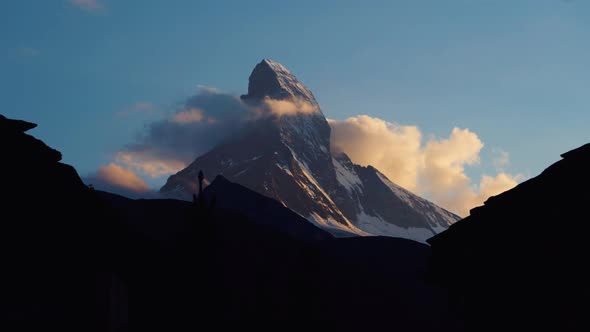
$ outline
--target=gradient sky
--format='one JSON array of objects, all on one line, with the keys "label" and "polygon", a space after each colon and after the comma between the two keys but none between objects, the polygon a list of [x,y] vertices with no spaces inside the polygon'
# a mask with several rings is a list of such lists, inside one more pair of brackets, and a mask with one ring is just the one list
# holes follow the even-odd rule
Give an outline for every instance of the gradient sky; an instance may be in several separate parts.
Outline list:
[{"label": "gradient sky", "polygon": [[[83,176],[110,162],[114,152],[133,140],[160,111],[170,109],[203,85],[238,94],[245,93],[250,70],[263,58],[271,58],[285,65],[314,93],[327,117],[337,119],[366,114],[403,125],[417,125],[425,135],[447,138],[453,127],[468,128],[486,144],[481,153],[481,165],[467,168],[467,173],[477,179],[484,172],[493,172],[494,150],[502,149],[511,155],[506,172],[532,177],[559,158],[559,154],[590,141],[590,93],[590,1],[531,0],[499,1],[474,0],[454,1],[246,1],[10,0],[0,3],[0,112],[8,117],[28,120],[40,124],[32,133],[63,153],[65,162],[74,165]],[[155,112],[131,112],[132,109],[153,108]]]}]

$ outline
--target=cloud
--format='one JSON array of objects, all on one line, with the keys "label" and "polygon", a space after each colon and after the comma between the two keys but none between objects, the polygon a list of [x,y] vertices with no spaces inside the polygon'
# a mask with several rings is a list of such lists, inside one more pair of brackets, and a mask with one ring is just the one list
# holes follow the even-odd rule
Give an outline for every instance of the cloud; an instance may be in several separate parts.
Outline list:
[{"label": "cloud", "polygon": [[479,195],[481,196],[476,199],[477,202],[481,201],[482,202],[489,197],[505,191],[510,189],[516,186],[518,182],[523,180],[523,177],[520,175],[513,176],[509,174],[503,172],[496,175],[496,177],[487,176],[487,175],[482,176],[479,187],[480,190]]},{"label": "cloud", "polygon": [[151,177],[157,177],[177,172],[184,168],[187,164],[183,161],[177,160],[171,157],[167,158],[160,158],[153,156],[146,152],[138,151],[129,151],[127,152],[121,152],[117,153],[116,158],[117,162],[125,165],[135,170],[136,171]]},{"label": "cloud", "polygon": [[115,163],[111,163],[105,166],[101,166],[96,173],[91,174],[84,178],[84,182],[99,190],[111,192],[132,198],[152,198],[157,196],[157,194],[151,190],[144,180],[142,179],[132,170]]},{"label": "cloud", "polygon": [[[495,175],[484,174],[478,181],[473,181],[466,173],[465,168],[476,166],[480,163],[480,153],[484,146],[477,134],[467,129],[453,128],[448,137],[424,139],[423,134],[418,127],[400,125],[365,115],[359,115],[342,121],[328,120],[332,128],[331,145],[334,153],[344,151],[358,164],[375,166],[394,182],[458,214],[465,216],[471,208],[481,204],[489,197],[511,188],[520,180],[520,176],[506,173],[499,167],[508,165],[509,154],[502,150],[497,150],[495,161],[499,173]],[[244,129],[266,119],[273,121],[276,117],[315,112],[316,107],[300,100],[279,100],[265,99],[261,102],[243,101],[238,97],[209,87],[199,86],[198,91],[165,117],[149,124],[133,143],[126,146],[115,154],[115,162],[147,178],[159,178],[178,172],[200,156]],[[136,109],[149,108],[138,102]]]},{"label": "cloud", "polygon": [[276,100],[268,98],[265,98],[261,106],[262,110],[262,114],[270,114],[278,116],[285,116],[301,114],[307,114],[315,112],[316,108],[307,102],[302,100],[297,99],[293,100]]},{"label": "cloud", "polygon": [[117,113],[118,116],[126,117],[135,114],[151,114],[155,112],[156,107],[152,103],[144,101],[140,101],[132,105]]},{"label": "cloud", "polygon": [[93,12],[102,10],[105,6],[98,0],[69,0],[69,3],[87,11],[93,11]]},{"label": "cloud", "polygon": [[494,155],[492,162],[497,171],[502,172],[509,163],[509,153],[501,149],[495,148],[491,150]]},{"label": "cloud", "polygon": [[197,91],[205,93],[216,94],[223,93],[218,89],[217,88],[199,84],[198,86],[197,84]]},{"label": "cloud", "polygon": [[[138,137],[135,142],[126,146],[115,154],[116,162],[129,168],[141,175],[153,178],[157,178],[178,172],[192,162],[196,158],[241,131],[244,127],[253,125],[261,120],[316,111],[315,107],[301,100],[294,100],[290,101],[266,99],[260,102],[252,102],[246,103],[236,96],[221,92],[217,89],[205,86],[198,86],[197,92],[183,103],[173,112],[162,119],[150,123]],[[154,109],[153,104],[146,102],[139,102],[124,111],[124,115],[137,112],[148,112]]]},{"label": "cloud", "polygon": [[138,137],[135,142],[126,146],[116,154],[116,161],[134,170],[139,174],[151,177],[158,177],[167,175],[177,172],[193,161],[198,156],[208,151],[247,124],[253,118],[254,106],[247,105],[241,101],[239,97],[223,93],[216,89],[200,86],[196,94],[188,98],[178,109],[164,118],[150,123]]},{"label": "cloud", "polygon": [[211,124],[215,122],[214,118],[210,116],[206,116],[203,111],[195,107],[190,108],[190,109],[176,113],[172,118],[171,121],[178,124],[186,124],[205,121]]},{"label": "cloud", "polygon": [[110,165],[100,167],[97,174],[97,178],[102,180],[113,185],[117,186],[137,192],[144,192],[149,191],[149,188],[145,182],[135,174],[132,170],[124,168],[114,163],[108,164]]},{"label": "cloud", "polygon": [[495,176],[483,175],[479,183],[474,185],[471,179],[465,172],[465,167],[477,165],[481,162],[479,155],[484,145],[475,133],[467,129],[453,128],[448,138],[431,138],[424,145],[421,131],[416,126],[403,126],[365,115],[361,115],[341,121],[329,120],[332,130],[331,143],[333,152],[343,151],[356,163],[363,165],[371,165],[377,168],[394,182],[420,195],[426,196],[438,204],[464,217],[471,208],[481,204],[490,196],[498,194],[515,186],[520,178],[503,172]]},{"label": "cloud", "polygon": [[328,120],[332,128],[331,134],[331,147],[334,152],[344,151],[350,156],[352,160],[363,165],[373,165],[386,174],[395,174],[396,183],[412,191],[416,190],[418,171],[421,167],[421,149],[420,144],[422,137],[420,130],[413,126],[401,126],[365,115],[349,118],[344,121]]}]

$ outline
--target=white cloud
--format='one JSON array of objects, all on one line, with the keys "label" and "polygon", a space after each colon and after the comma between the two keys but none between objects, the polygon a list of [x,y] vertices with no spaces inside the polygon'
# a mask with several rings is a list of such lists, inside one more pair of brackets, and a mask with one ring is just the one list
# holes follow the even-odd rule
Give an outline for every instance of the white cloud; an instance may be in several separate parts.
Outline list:
[{"label": "white cloud", "polygon": [[497,171],[502,172],[509,163],[509,154],[508,152],[501,149],[495,148],[491,150],[494,155],[492,162]]},{"label": "white cloud", "polygon": [[371,165],[377,168],[396,183],[418,194],[428,197],[438,204],[464,217],[471,208],[482,204],[489,196],[498,194],[515,186],[520,178],[503,172],[495,176],[483,175],[479,183],[474,185],[465,172],[465,167],[480,164],[480,152],[484,145],[477,135],[468,129],[453,128],[448,138],[433,138],[423,144],[421,131],[416,126],[403,126],[365,115],[361,115],[341,121],[329,120],[332,130],[331,144],[335,152],[342,151],[348,154],[353,161],[362,165]]}]

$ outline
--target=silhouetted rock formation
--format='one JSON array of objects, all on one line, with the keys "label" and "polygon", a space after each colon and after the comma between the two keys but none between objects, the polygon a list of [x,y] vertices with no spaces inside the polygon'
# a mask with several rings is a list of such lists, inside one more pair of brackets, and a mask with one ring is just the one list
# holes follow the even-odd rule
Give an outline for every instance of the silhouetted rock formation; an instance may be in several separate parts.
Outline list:
[{"label": "silhouetted rock formation", "polygon": [[109,223],[104,217],[102,209],[92,190],[86,187],[71,166],[60,163],[62,154],[24,132],[35,127],[32,123],[7,119],[0,115],[0,149],[3,153],[0,165],[1,201],[0,222],[0,246],[3,282],[0,286],[0,330],[104,331],[108,326],[109,309],[108,302],[111,277],[106,268],[108,253],[107,238]]},{"label": "silhouetted rock formation", "polygon": [[471,210],[470,216],[454,224],[446,231],[428,240],[433,250],[432,271],[433,277],[449,287],[459,295],[464,295],[468,320],[473,330],[501,328],[536,330],[590,330],[587,315],[590,305],[590,277],[587,266],[589,255],[587,239],[590,232],[590,219],[588,211],[590,194],[590,143],[563,154],[563,159],[553,164],[539,175],[502,194],[488,199],[483,206]]}]

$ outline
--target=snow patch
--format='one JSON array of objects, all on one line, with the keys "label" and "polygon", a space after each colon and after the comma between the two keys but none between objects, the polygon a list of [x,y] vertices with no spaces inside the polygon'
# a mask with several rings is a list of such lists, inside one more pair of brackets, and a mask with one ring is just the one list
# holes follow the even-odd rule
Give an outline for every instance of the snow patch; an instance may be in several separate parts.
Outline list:
[{"label": "snow patch", "polygon": [[357,215],[357,227],[363,231],[370,234],[375,235],[404,238],[409,239],[419,242],[424,243],[430,238],[436,234],[428,228],[416,228],[412,227],[408,228],[401,227],[384,221],[380,216],[374,216],[367,214],[363,211]]},{"label": "snow patch", "polygon": [[337,180],[341,185],[345,187],[350,194],[352,194],[353,190],[362,191],[362,182],[354,170],[349,170],[336,159],[332,157],[332,161],[335,168]]},{"label": "snow patch", "polygon": [[312,212],[306,219],[316,226],[321,228],[327,231],[336,236],[342,233],[360,236],[368,236],[372,235],[356,227],[347,227],[338,222],[330,216],[326,218],[322,217],[318,214],[316,212]]},{"label": "snow patch", "polygon": [[281,163],[276,163],[275,165],[280,169],[292,177],[293,177],[293,175],[291,171],[288,166],[280,164]]}]

